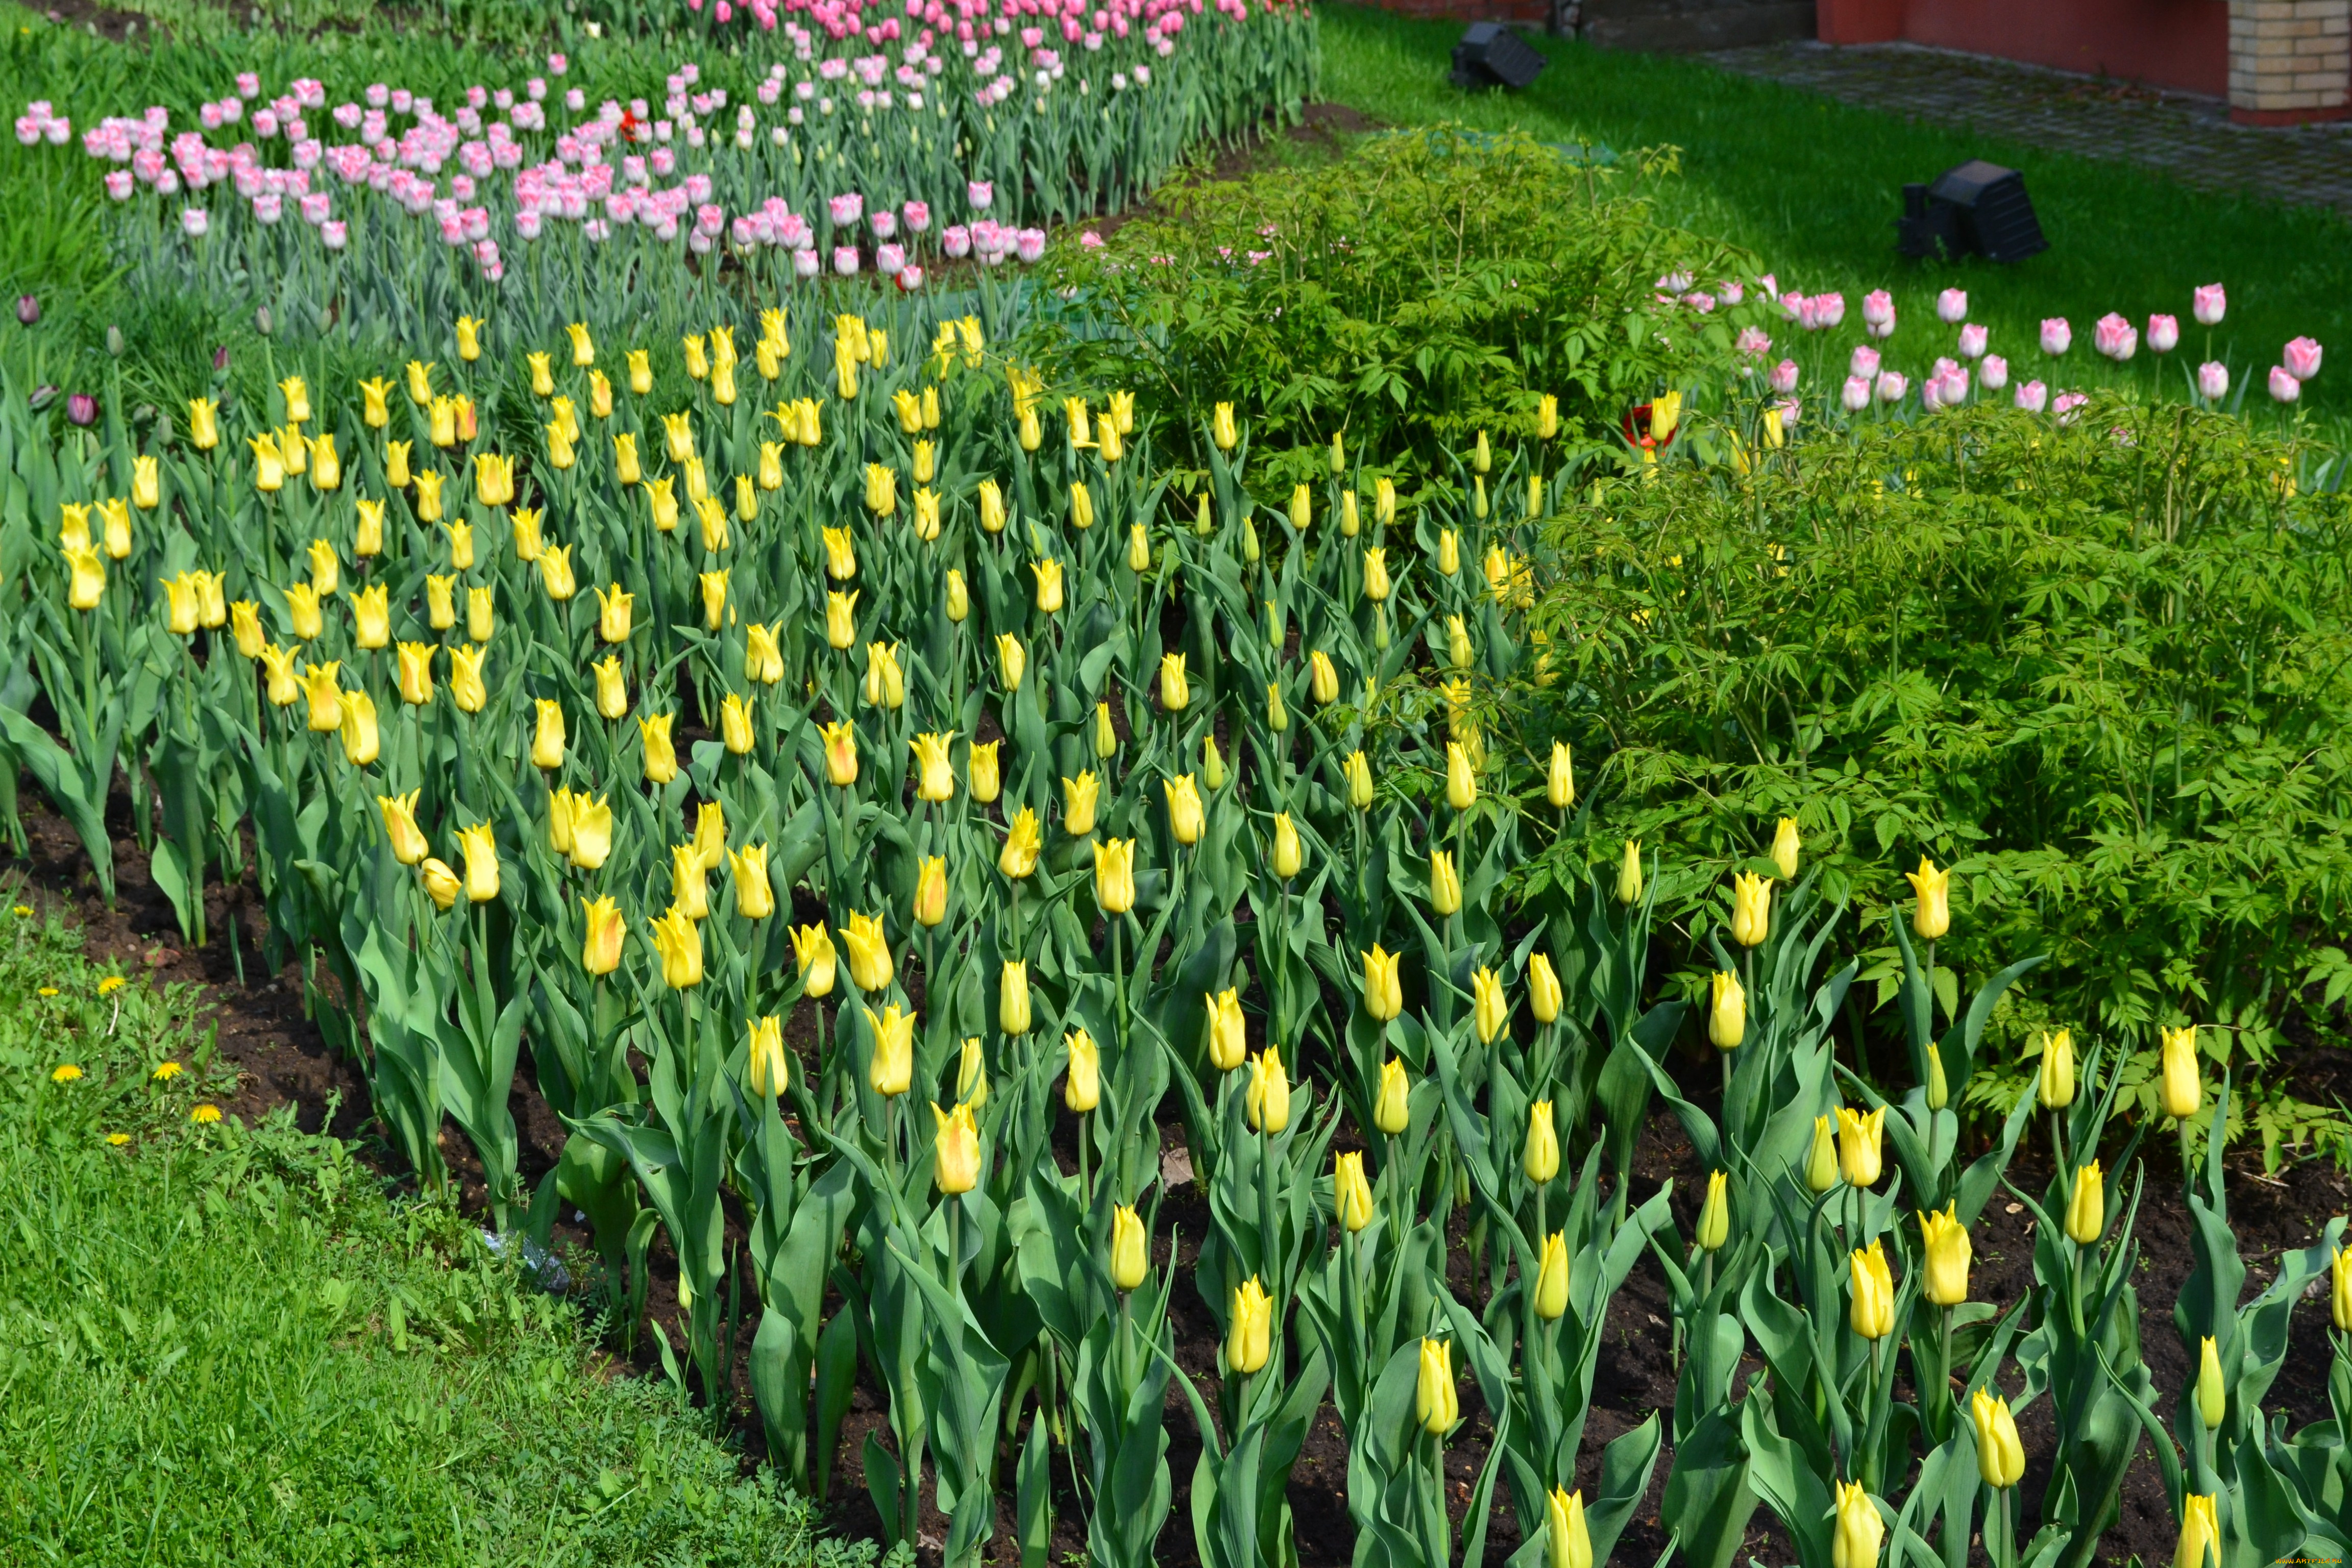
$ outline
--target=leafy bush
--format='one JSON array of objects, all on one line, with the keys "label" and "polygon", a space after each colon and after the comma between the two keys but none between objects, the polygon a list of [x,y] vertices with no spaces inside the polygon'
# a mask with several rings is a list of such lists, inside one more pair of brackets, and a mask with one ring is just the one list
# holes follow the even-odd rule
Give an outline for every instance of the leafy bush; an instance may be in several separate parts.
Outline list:
[{"label": "leafy bush", "polygon": [[[1924,853],[1959,869],[1950,960],[1980,973],[2024,952],[2051,952],[2020,1012],[2150,1047],[2157,1026],[2196,1020],[2213,1056],[2273,1072],[2292,1025],[2328,1031],[2352,972],[2339,942],[2352,875],[2352,760],[2342,721],[2352,695],[2352,528],[2344,496],[2299,487],[2313,455],[2222,416],[2101,401],[2068,427],[1999,407],[1857,428],[1747,462],[1727,429],[1697,427],[1685,447],[1703,461],[1670,461],[1644,482],[1609,481],[1551,526],[1559,561],[1590,563],[1549,585],[1536,616],[1556,651],[1548,700],[1579,740],[1612,854],[1620,834],[1703,859],[1686,902],[1717,897],[1722,866],[1758,856],[1782,814],[1799,818],[1810,859],[1870,906],[1906,893],[1893,866]],[[2248,1106],[2269,1149],[2344,1127],[2258,1093]],[[1890,947],[1874,973],[1884,1001],[1896,975]]]},{"label": "leafy bush", "polygon": [[1673,172],[1672,153],[1643,156],[1637,168],[1538,143],[1522,135],[1489,136],[1445,127],[1370,137],[1344,159],[1228,182],[1197,181],[1162,192],[1161,211],[1122,226],[1102,245],[1066,247],[1056,281],[1083,303],[1083,314],[1044,323],[1039,357],[1082,383],[1134,388],[1147,406],[1164,415],[1163,444],[1179,460],[1207,467],[1195,414],[1229,400],[1249,419],[1266,479],[1286,485],[1323,472],[1328,439],[1339,430],[1365,458],[1413,477],[1452,472],[1447,453],[1481,430],[1531,430],[1539,394],[1557,394],[1570,436],[1612,441],[1626,404],[1644,398],[1696,348],[1719,353],[1730,339],[1717,322],[1694,333],[1654,331],[1655,279],[1672,268],[1712,278],[1736,263],[1724,248],[1656,222],[1638,184]]}]

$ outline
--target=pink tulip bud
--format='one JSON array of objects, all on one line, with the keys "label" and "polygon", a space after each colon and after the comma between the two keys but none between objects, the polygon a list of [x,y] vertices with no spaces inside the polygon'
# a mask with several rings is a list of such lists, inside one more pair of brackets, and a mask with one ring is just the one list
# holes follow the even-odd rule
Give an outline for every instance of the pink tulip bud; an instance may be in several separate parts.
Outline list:
[{"label": "pink tulip bud", "polygon": [[2198,368],[2197,384],[2200,395],[2210,401],[2217,401],[2227,395],[2231,382],[2230,373],[2227,365],[2220,362],[2206,362]]},{"label": "pink tulip bud", "polygon": [[2120,363],[2133,358],[2137,343],[2137,331],[2120,314],[2111,312],[2102,317],[2094,326],[2094,345],[2095,352]]},{"label": "pink tulip bud", "polygon": [[1805,320],[1807,300],[1801,293],[1792,290],[1773,296],[1773,301],[1786,320],[1809,327],[1811,323]]},{"label": "pink tulip bud", "polygon": [[326,248],[338,251],[344,249],[348,239],[348,226],[343,220],[329,220],[320,226],[320,237]]},{"label": "pink tulip bud", "polygon": [[1780,413],[1784,432],[1792,434],[1799,423],[1801,412],[1801,405],[1799,399],[1790,397],[1781,401],[1776,405]]},{"label": "pink tulip bud", "polygon": [[990,207],[992,202],[992,184],[989,182],[969,182],[967,191],[969,205],[976,210],[984,211]]},{"label": "pink tulip bud", "polygon": [[67,416],[70,423],[77,426],[86,428],[94,425],[98,417],[98,404],[94,395],[82,393],[69,394],[67,400]]},{"label": "pink tulip bud", "polygon": [[1869,377],[1859,374],[1849,376],[1843,384],[1841,395],[1842,405],[1848,413],[1858,413],[1868,407],[1872,395],[1872,383]]},{"label": "pink tulip bud", "polygon": [[845,226],[857,224],[863,211],[863,198],[861,195],[852,193],[828,197],[829,213],[833,223],[836,226]]},{"label": "pink tulip bud", "polygon": [[2048,355],[2063,355],[2071,346],[2071,328],[2064,318],[2051,318],[2042,321],[2040,331],[2040,344],[2042,352]]},{"label": "pink tulip bud", "polygon": [[1812,301],[1820,325],[1823,328],[1834,328],[1842,323],[1845,311],[1845,303],[1842,293],[1831,292],[1812,297]]},{"label": "pink tulip bud", "polygon": [[2030,413],[2041,414],[2048,405],[2048,389],[2044,383],[2037,379],[2026,382],[2018,386],[2013,396],[2014,406]]},{"label": "pink tulip bud", "polygon": [[919,201],[907,201],[902,207],[902,216],[908,231],[916,234],[921,234],[928,231],[930,224],[930,210],[927,203]]},{"label": "pink tulip bud", "polygon": [[[1751,326],[1741,329],[1735,344],[1738,353],[1753,358],[1760,358],[1770,351],[1771,339],[1758,328]],[[1094,245],[1098,246],[1102,243],[1098,236],[1094,236]]]},{"label": "pink tulip bud", "polygon": [[907,261],[903,247],[893,241],[877,246],[876,256],[876,266],[877,270],[887,275],[894,275],[905,269]]},{"label": "pink tulip bud", "polygon": [[1882,371],[1876,380],[1874,390],[1879,402],[1889,404],[1900,402],[1905,396],[1908,388],[1908,379],[1902,374],[1891,371]]},{"label": "pink tulip bud", "polygon": [[1958,335],[1958,352],[1962,357],[1975,359],[1982,357],[1988,349],[1989,331],[1983,324],[1969,323],[1962,326]]},{"label": "pink tulip bud", "polygon": [[2167,314],[2152,314],[2149,318],[2145,336],[2147,345],[2153,353],[2168,353],[2178,345],[2179,331],[2177,317]]},{"label": "pink tulip bud", "polygon": [[1800,368],[1793,360],[1784,359],[1769,372],[1768,380],[1771,390],[1777,394],[1787,395],[1794,392],[1799,383]]},{"label": "pink tulip bud", "polygon": [[1851,375],[1866,378],[1874,376],[1882,366],[1880,351],[1867,345],[1857,345],[1852,352],[1849,369]]},{"label": "pink tulip bud", "polygon": [[2322,345],[2308,336],[2300,336],[2286,344],[2283,355],[2284,366],[2298,381],[2308,381],[2320,373],[2323,353]]},{"label": "pink tulip bud", "polygon": [[842,276],[855,275],[859,270],[859,257],[857,249],[854,247],[843,246],[835,247],[833,258],[834,269]]},{"label": "pink tulip bud", "polygon": [[1968,400],[1969,386],[1969,372],[1964,367],[1954,365],[1937,376],[1941,398],[1946,405],[1955,406],[1964,404]]},{"label": "pink tulip bud", "polygon": [[1968,294],[1964,289],[1948,288],[1939,293],[1937,309],[1939,319],[1948,324],[1958,324],[1964,321],[1968,313]]},{"label": "pink tulip bud", "polygon": [[1866,326],[1891,326],[1895,319],[1895,308],[1890,293],[1884,289],[1877,289],[1865,296],[1862,310],[1863,319]]},{"label": "pink tulip bud", "polygon": [[2268,387],[2271,395],[2279,403],[2291,403],[2299,399],[2302,383],[2284,366],[2273,366],[2269,374]]},{"label": "pink tulip bud", "polygon": [[1759,277],[1757,280],[1759,289],[1766,298],[1776,300],[1780,296],[1776,274],[1767,273]]},{"label": "pink tulip bud", "polygon": [[897,226],[897,215],[888,208],[878,208],[869,215],[868,220],[877,240],[887,240],[895,237]]},{"label": "pink tulip bud", "polygon": [[1988,354],[1981,360],[1979,373],[1981,384],[1986,391],[1994,392],[2003,389],[2008,384],[2009,366],[2003,356]]},{"label": "pink tulip bud", "polygon": [[2199,287],[2193,292],[2193,316],[2199,323],[2209,327],[2218,324],[2224,319],[2227,304],[2223,284],[2216,283]]},{"label": "pink tulip bud", "polygon": [[904,292],[912,292],[921,288],[924,279],[923,269],[919,267],[910,265],[902,268],[898,273],[897,279],[898,287]]},{"label": "pink tulip bud", "polygon": [[108,173],[104,177],[104,185],[110,197],[118,202],[127,201],[134,192],[134,178],[132,171],[126,169],[118,169]]},{"label": "pink tulip bud", "polygon": [[1744,301],[1745,287],[1736,279],[1726,279],[1719,283],[1717,289],[1717,294],[1723,303],[1729,306],[1735,306]]},{"label": "pink tulip bud", "polygon": [[1016,239],[1016,251],[1023,263],[1034,263],[1042,258],[1046,245],[1046,235],[1043,229],[1031,227],[1019,230]]},{"label": "pink tulip bud", "polygon": [[21,325],[27,328],[37,325],[42,315],[37,296],[28,293],[20,295],[16,301],[16,315]]},{"label": "pink tulip bud", "polygon": [[948,226],[941,233],[942,250],[951,258],[962,258],[970,254],[972,247],[972,237],[970,228],[961,225]]},{"label": "pink tulip bud", "polygon": [[795,276],[804,279],[816,278],[821,270],[821,258],[818,251],[813,247],[803,247],[793,251],[793,265]]}]

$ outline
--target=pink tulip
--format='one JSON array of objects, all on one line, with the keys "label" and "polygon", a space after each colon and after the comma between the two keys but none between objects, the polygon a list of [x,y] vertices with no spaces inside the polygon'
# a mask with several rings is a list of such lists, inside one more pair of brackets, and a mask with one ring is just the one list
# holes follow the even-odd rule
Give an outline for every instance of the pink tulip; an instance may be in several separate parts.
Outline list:
[{"label": "pink tulip", "polygon": [[1808,328],[1812,324],[1806,321],[1808,301],[1801,292],[1792,290],[1774,296],[1774,302],[1785,319]]},{"label": "pink tulip", "polygon": [[2193,292],[2193,316],[2199,323],[2209,327],[2219,324],[2225,317],[2227,304],[2224,286],[2220,283],[2198,287]]},{"label": "pink tulip", "polygon": [[1865,344],[1856,346],[1851,353],[1849,372],[1852,375],[1867,378],[1876,375],[1881,366],[1881,355],[1878,350]]},{"label": "pink tulip", "polygon": [[2299,381],[2308,381],[2320,373],[2323,353],[2322,345],[2308,336],[2300,336],[2285,344],[2283,356],[2285,368]]},{"label": "pink tulip", "polygon": [[2040,414],[2047,406],[2048,390],[2044,383],[2037,379],[2021,384],[2016,389],[2013,399],[2016,407],[2030,413]]},{"label": "pink tulip", "polygon": [[1922,380],[1920,388],[1923,408],[1929,412],[1940,411],[1945,405],[1943,384],[1939,376],[1931,375]]},{"label": "pink tulip", "polygon": [[1816,331],[1822,329],[1822,300],[1818,298],[1811,298],[1793,292],[1782,297],[1782,303],[1792,320],[1804,331]]},{"label": "pink tulip", "polygon": [[1996,392],[2007,386],[2009,367],[2004,356],[1988,354],[1981,360],[1979,373],[1981,384],[1988,392]]},{"label": "pink tulip", "polygon": [[1716,292],[1723,303],[1729,306],[1735,306],[1744,301],[1745,287],[1736,279],[1726,279],[1719,283]]},{"label": "pink tulip", "polygon": [[1872,395],[1872,382],[1868,376],[1852,375],[1843,383],[1841,396],[1842,405],[1848,413],[1858,413],[1868,407]]},{"label": "pink tulip", "polygon": [[126,201],[132,195],[134,188],[134,177],[132,172],[126,168],[108,172],[104,178],[104,184],[110,197],[118,202]]},{"label": "pink tulip", "polygon": [[818,251],[813,247],[802,247],[793,252],[793,264],[795,275],[803,279],[817,278],[821,270],[821,258]]},{"label": "pink tulip", "polygon": [[2111,312],[2102,317],[2095,325],[2094,344],[2095,352],[2120,363],[2133,358],[2137,343],[2137,331],[2120,314]]},{"label": "pink tulip", "polygon": [[1043,229],[1031,227],[1019,230],[1016,240],[1017,254],[1024,263],[1034,263],[1042,258],[1046,245],[1046,235]]},{"label": "pink tulip", "polygon": [[1968,295],[1965,290],[1956,288],[1948,288],[1939,293],[1937,309],[1939,319],[1948,324],[1958,324],[1964,321],[1968,313]]},{"label": "pink tulip", "polygon": [[2042,321],[2040,331],[2040,344],[2042,352],[2047,355],[2062,355],[2067,353],[2071,345],[2071,328],[2064,318],[2052,318]]},{"label": "pink tulip", "polygon": [[1801,404],[1798,399],[1791,397],[1783,400],[1776,405],[1780,413],[1784,432],[1793,432],[1799,423],[1801,412]]},{"label": "pink tulip", "polygon": [[2219,362],[2206,362],[2198,368],[2197,384],[2200,395],[2210,401],[2217,401],[2227,395],[2231,382],[2230,373],[2226,364]]},{"label": "pink tulip", "polygon": [[1830,292],[1812,297],[1811,303],[1815,309],[1820,325],[1824,328],[1834,328],[1843,322],[1846,304],[1841,292]]},{"label": "pink tulip", "polygon": [[847,276],[856,274],[859,268],[859,256],[856,247],[848,246],[835,247],[833,260],[835,269],[839,275]]},{"label": "pink tulip", "polygon": [[904,247],[895,242],[888,242],[877,247],[876,254],[876,266],[877,270],[886,274],[894,275],[905,269],[907,263]]},{"label": "pink tulip", "polygon": [[992,201],[992,184],[988,182],[969,182],[968,186],[968,202],[973,209],[984,211],[989,208]]},{"label": "pink tulip", "polygon": [[[1741,329],[1735,344],[1738,353],[1753,358],[1760,358],[1770,351],[1771,339],[1759,329],[1751,326]],[[1097,236],[1095,242],[1097,246],[1102,243]]]},{"label": "pink tulip", "polygon": [[1958,335],[1958,352],[1963,357],[1972,359],[1981,358],[1985,354],[1989,342],[1989,329],[1981,324],[1970,323],[1962,325]]},{"label": "pink tulip", "polygon": [[347,224],[341,220],[329,220],[320,226],[320,237],[326,249],[339,251],[346,247],[348,235]]},{"label": "pink tulip", "polygon": [[1954,365],[1938,377],[1942,400],[1948,405],[1960,405],[1968,400],[1969,386],[1969,372],[1964,367]]},{"label": "pink tulip", "polygon": [[2077,421],[2079,409],[2090,400],[2085,393],[2069,391],[2059,394],[2053,402],[2052,410],[2060,425],[2072,425]]},{"label": "pink tulip", "polygon": [[2300,397],[2301,381],[2283,366],[2273,366],[2269,374],[2268,387],[2271,395],[2279,403],[2293,403]]},{"label": "pink tulip", "polygon": [[192,206],[182,210],[181,222],[184,233],[190,237],[201,237],[208,232],[208,212],[205,209]]},{"label": "pink tulip", "polygon": [[941,242],[943,250],[950,258],[961,258],[969,255],[971,249],[972,242],[971,230],[963,225],[952,225],[942,230]]},{"label": "pink tulip", "polygon": [[926,232],[930,226],[930,210],[927,203],[911,200],[904,203],[901,210],[905,226],[910,233],[919,234]]},{"label": "pink tulip", "polygon": [[1767,273],[1759,277],[1757,280],[1759,289],[1767,299],[1778,300],[1780,295],[1776,274]]},{"label": "pink tulip", "polygon": [[1895,308],[1890,294],[1882,289],[1874,291],[1865,297],[1863,312],[1866,331],[1874,337],[1884,339],[1891,336],[1896,326]]},{"label": "pink tulip", "polygon": [[900,291],[912,292],[921,288],[924,279],[924,274],[921,267],[909,265],[899,269],[896,280]]},{"label": "pink tulip", "polygon": [[2147,345],[2153,353],[2168,353],[2178,345],[2179,331],[2177,317],[2167,314],[2151,314],[2145,335]]},{"label": "pink tulip", "polygon": [[1879,402],[1889,404],[1900,402],[1905,396],[1908,388],[1907,377],[1899,373],[1883,370],[1876,379],[1874,390]]},{"label": "pink tulip", "polygon": [[1799,383],[1800,368],[1793,360],[1784,359],[1769,373],[1768,383],[1773,392],[1785,395],[1794,392]]}]

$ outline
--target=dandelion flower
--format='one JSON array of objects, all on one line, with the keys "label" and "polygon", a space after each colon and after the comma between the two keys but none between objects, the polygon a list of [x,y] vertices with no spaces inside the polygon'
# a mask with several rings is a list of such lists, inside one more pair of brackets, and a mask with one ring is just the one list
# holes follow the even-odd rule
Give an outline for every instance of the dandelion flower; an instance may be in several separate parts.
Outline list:
[{"label": "dandelion flower", "polygon": [[50,1075],[53,1083],[65,1084],[79,1080],[84,1077],[83,1069],[76,1064],[68,1063],[57,1067]]},{"label": "dandelion flower", "polygon": [[152,1079],[161,1081],[166,1081],[176,1077],[184,1070],[182,1065],[175,1060],[165,1060],[153,1068]]},{"label": "dandelion flower", "polygon": [[37,994],[44,998],[53,998],[59,994],[58,987],[51,986],[43,986],[38,988]]},{"label": "dandelion flower", "polygon": [[100,980],[97,987],[97,993],[101,998],[127,985],[127,979],[119,975],[109,975]]},{"label": "dandelion flower", "polygon": [[216,1105],[206,1102],[194,1105],[190,1113],[190,1121],[201,1124],[211,1124],[221,1121],[221,1111]]},{"label": "dandelion flower", "polygon": [[13,907],[13,913],[16,918],[26,919],[33,917],[35,910],[31,906],[20,903]]},{"label": "dandelion flower", "polygon": [[129,1133],[118,1132],[108,1134],[105,1141],[110,1146],[118,1148],[125,1146],[130,1142]]}]

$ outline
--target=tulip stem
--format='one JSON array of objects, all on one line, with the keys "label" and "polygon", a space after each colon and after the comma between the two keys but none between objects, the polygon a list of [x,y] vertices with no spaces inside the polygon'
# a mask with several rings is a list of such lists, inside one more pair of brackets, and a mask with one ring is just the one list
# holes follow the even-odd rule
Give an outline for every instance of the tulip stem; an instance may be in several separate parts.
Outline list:
[{"label": "tulip stem", "polygon": [[1089,1206],[1091,1199],[1088,1152],[1092,1111],[1078,1113],[1077,1147],[1078,1184],[1082,1208]]}]

